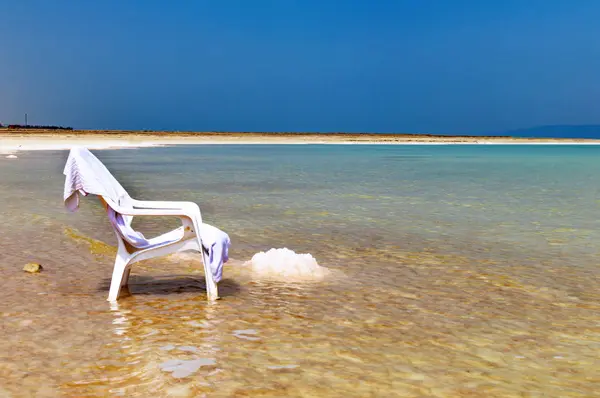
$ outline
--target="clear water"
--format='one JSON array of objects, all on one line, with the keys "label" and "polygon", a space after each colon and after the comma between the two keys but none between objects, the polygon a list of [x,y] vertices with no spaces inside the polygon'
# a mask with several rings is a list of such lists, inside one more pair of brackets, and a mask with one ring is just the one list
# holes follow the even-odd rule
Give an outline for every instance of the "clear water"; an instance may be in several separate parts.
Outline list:
[{"label": "clear water", "polygon": [[[349,396],[416,397],[595,396],[600,378],[599,227],[600,147],[587,146],[239,145],[213,145],[95,152],[134,197],[142,199],[197,201],[206,221],[228,232],[234,242],[220,291],[223,299],[212,305],[206,304],[202,269],[194,257],[173,257],[143,262],[133,268],[128,294],[112,307],[106,300],[113,259],[114,238],[102,209],[94,198],[85,198],[78,213],[68,214],[62,208],[63,167],[67,152],[22,152],[17,160],[0,159],[0,230],[3,236],[0,256],[0,396]],[[254,274],[243,263],[257,252],[284,247],[312,255],[332,272],[325,280],[277,280]],[[178,225],[174,220],[135,220],[135,224],[148,236]],[[40,262],[45,270],[36,276],[22,272],[24,263]]]}]

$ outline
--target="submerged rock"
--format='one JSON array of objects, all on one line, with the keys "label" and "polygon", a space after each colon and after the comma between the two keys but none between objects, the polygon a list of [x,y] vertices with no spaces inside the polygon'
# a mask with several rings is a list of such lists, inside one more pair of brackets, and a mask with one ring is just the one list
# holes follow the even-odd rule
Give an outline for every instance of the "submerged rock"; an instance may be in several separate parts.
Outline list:
[{"label": "submerged rock", "polygon": [[163,371],[168,372],[172,372],[172,376],[175,378],[184,378],[189,376],[197,371],[200,367],[207,366],[215,365],[216,361],[211,358],[199,358],[192,360],[183,360],[175,359],[167,361],[159,365],[159,368]]},{"label": "submerged rock", "polygon": [[31,273],[38,273],[42,271],[44,269],[43,268],[40,264],[36,263],[29,263],[24,266],[23,271]]},{"label": "submerged rock", "polygon": [[100,241],[90,238],[71,228],[65,227],[63,233],[68,237],[76,242],[87,243],[89,246],[90,253],[96,255],[116,255],[116,248]]}]

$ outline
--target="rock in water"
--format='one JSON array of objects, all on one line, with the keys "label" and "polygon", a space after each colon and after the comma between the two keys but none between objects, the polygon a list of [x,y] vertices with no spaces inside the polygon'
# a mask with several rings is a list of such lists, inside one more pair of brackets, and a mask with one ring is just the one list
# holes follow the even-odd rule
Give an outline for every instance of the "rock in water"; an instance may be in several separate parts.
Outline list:
[{"label": "rock in water", "polygon": [[15,155],[9,155],[5,157],[8,159],[17,159],[17,156]]},{"label": "rock in water", "polygon": [[31,273],[38,273],[42,271],[44,269],[43,268],[40,264],[36,263],[29,263],[24,266],[23,271]]}]

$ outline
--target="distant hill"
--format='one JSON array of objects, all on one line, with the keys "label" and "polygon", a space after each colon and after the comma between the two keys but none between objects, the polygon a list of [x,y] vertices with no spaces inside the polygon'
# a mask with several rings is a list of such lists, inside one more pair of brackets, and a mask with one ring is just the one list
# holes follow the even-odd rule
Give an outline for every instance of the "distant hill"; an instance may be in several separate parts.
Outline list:
[{"label": "distant hill", "polygon": [[[50,126],[22,125],[16,125],[12,124],[14,125],[9,125],[6,127],[10,130],[73,130],[73,128],[71,127],[55,126]],[[1,125],[0,125],[1,128],[3,126]]]},{"label": "distant hill", "polygon": [[548,126],[541,126],[529,128],[513,130],[502,133],[499,135],[506,135],[515,137],[530,138],[584,138],[596,139],[600,138],[600,125],[550,125]]}]

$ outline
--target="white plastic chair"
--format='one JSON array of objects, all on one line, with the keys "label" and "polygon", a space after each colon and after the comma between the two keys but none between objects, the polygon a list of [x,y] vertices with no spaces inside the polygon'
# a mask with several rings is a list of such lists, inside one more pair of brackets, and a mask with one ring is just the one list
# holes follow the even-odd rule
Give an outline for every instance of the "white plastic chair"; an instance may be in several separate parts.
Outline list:
[{"label": "white plastic chair", "polygon": [[[79,193],[97,195],[105,207],[117,238],[118,246],[109,292],[108,301],[115,302],[118,298],[122,286],[127,286],[132,264],[143,260],[184,251],[197,251],[201,253],[205,274],[208,299],[213,300],[218,299],[218,288],[207,257],[208,250],[203,244],[202,235],[208,237],[216,229],[202,222],[200,208],[194,202],[152,201],[142,201],[133,199],[102,163],[90,152],[84,148],[72,148],[66,163],[64,173],[66,177],[64,198],[66,207],[71,211],[75,211],[79,203]],[[181,219],[182,227],[149,240],[131,227],[133,216],[173,216]]]},{"label": "white plastic chair", "polygon": [[[200,210],[197,204],[192,202],[154,201],[141,201],[130,198],[126,201],[131,206],[120,206],[109,198],[101,196],[101,200],[105,205],[118,242],[118,247],[109,292],[108,301],[117,301],[122,287],[127,285],[131,269],[131,265],[140,261],[184,251],[197,251],[201,253],[206,281],[208,300],[218,300],[218,289],[213,277],[202,241],[201,234],[202,219]],[[182,227],[151,239],[135,239],[137,233],[131,228],[132,216],[174,216],[180,218],[182,222]]]}]

